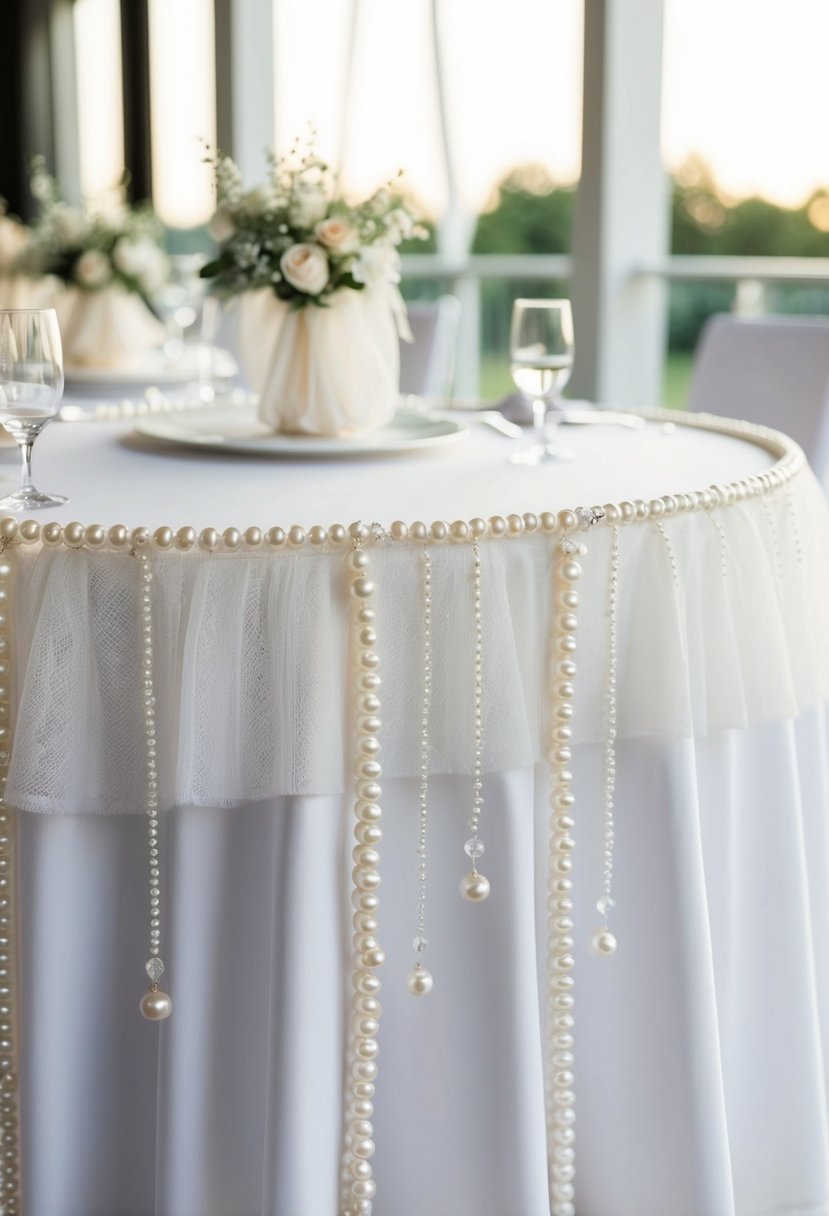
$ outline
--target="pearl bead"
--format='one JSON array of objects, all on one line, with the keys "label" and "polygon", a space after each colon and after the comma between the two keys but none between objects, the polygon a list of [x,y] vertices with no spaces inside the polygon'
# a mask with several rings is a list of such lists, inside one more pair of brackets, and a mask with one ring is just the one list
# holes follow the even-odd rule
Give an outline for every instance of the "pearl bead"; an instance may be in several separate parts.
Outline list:
[{"label": "pearl bead", "polygon": [[489,527],[490,531],[493,536],[501,536],[507,531],[507,522],[503,517],[496,515],[489,518]]},{"label": "pearl bead", "polygon": [[408,990],[412,995],[419,996],[426,995],[431,992],[433,985],[433,978],[430,972],[419,963],[407,974],[406,983]]},{"label": "pearl bead", "polygon": [[630,522],[634,520],[636,515],[636,509],[633,503],[625,501],[618,505],[622,516],[621,517],[624,522]]},{"label": "pearl bead", "polygon": [[617,941],[613,933],[607,929],[603,928],[595,931],[591,937],[590,942],[591,951],[598,957],[606,957],[611,955],[617,950]]},{"label": "pearl bead", "polygon": [[485,520],[479,517],[475,517],[469,521],[469,529],[472,535],[476,538],[481,538],[486,535],[487,525]]},{"label": "pearl bead", "polygon": [[354,580],[351,584],[351,593],[358,598],[367,598],[373,594],[375,589],[374,583],[369,578],[361,577]]},{"label": "pearl bead", "polygon": [[82,524],[76,521],[67,524],[64,529],[64,539],[67,544],[73,547],[78,547],[82,545],[84,537],[84,528]]},{"label": "pearl bead", "polygon": [[[56,546],[61,543],[62,535],[62,530],[61,525],[56,522],[50,522],[43,526],[42,533],[42,539],[45,545]],[[123,541],[117,542],[113,539],[112,534],[116,529],[111,529],[110,536],[114,543],[125,543],[127,538],[127,533],[125,528],[123,528]]]},{"label": "pearl bead", "polygon": [[568,560],[563,563],[560,569],[562,579],[566,582],[576,582],[580,578],[582,571],[580,564],[573,560]]},{"label": "pearl bead", "polygon": [[345,527],[339,524],[332,524],[328,530],[328,537],[331,544],[336,545],[340,545],[345,541],[347,534]]},{"label": "pearl bead", "polygon": [[160,527],[155,531],[153,539],[158,548],[165,549],[170,548],[173,542],[174,535],[172,529],[168,527]]},{"label": "pearl bead", "polygon": [[417,541],[423,541],[427,539],[428,534],[428,530],[425,524],[421,521],[414,521],[409,530],[411,537]]},{"label": "pearl bead", "polygon": [[520,515],[514,514],[510,514],[507,518],[507,526],[509,534],[516,535],[523,533],[524,529],[524,520]]},{"label": "pearl bead", "polygon": [[41,527],[35,520],[25,520],[20,525],[20,534],[23,540],[27,543],[34,543],[38,541],[40,537]]},{"label": "pearl bead", "polygon": [[569,509],[564,509],[559,512],[558,517],[558,521],[560,528],[564,531],[570,530],[576,527],[578,521],[575,512]]},{"label": "pearl bead", "polygon": [[276,548],[283,546],[286,540],[286,534],[282,528],[274,526],[269,529],[266,534],[266,538],[269,545]]},{"label": "pearl bead", "polygon": [[18,522],[12,517],[4,517],[0,522],[0,537],[5,540],[12,540],[16,537],[18,530]]},{"label": "pearl bead", "polygon": [[558,523],[556,515],[548,511],[544,511],[539,517],[542,530],[546,533],[551,534],[558,530]]},{"label": "pearl bead", "polygon": [[196,530],[190,526],[185,526],[177,529],[175,542],[177,548],[183,551],[187,551],[195,545],[197,538]]},{"label": "pearl bead", "polygon": [[469,525],[464,520],[455,520],[451,526],[451,534],[454,539],[461,541],[468,538],[470,531]]},{"label": "pearl bead", "polygon": [[408,527],[404,522],[397,520],[392,523],[390,527],[390,534],[394,540],[401,541],[406,539],[408,535]]},{"label": "pearl bead", "polygon": [[150,537],[149,530],[145,527],[135,527],[130,534],[130,540],[133,548],[140,548],[144,546],[148,543]]},{"label": "pearl bead", "polygon": [[438,542],[442,542],[446,540],[449,533],[447,525],[442,521],[434,521],[431,526],[431,536],[434,541]]},{"label": "pearl bead", "polygon": [[538,517],[532,513],[525,513],[523,517],[524,528],[526,532],[532,532],[536,531],[539,525]]},{"label": "pearl bead", "polygon": [[489,881],[484,875],[471,871],[461,879],[459,890],[463,898],[471,902],[479,902],[485,900],[489,895],[491,890]]},{"label": "pearl bead", "polygon": [[370,533],[369,528],[361,522],[357,521],[349,525],[348,532],[352,539],[362,543],[368,540]]},{"label": "pearl bead", "polygon": [[259,546],[262,541],[262,531],[257,527],[248,527],[244,533],[244,541],[246,545],[252,548]]},{"label": "pearl bead", "polygon": [[305,541],[305,531],[301,527],[294,525],[289,530],[287,535],[289,544],[294,547],[301,547]]},{"label": "pearl bead", "polygon": [[356,571],[363,571],[369,566],[369,558],[367,553],[361,549],[355,549],[349,555],[347,561],[349,566]]},{"label": "pearl bead", "polygon": [[215,551],[219,543],[219,534],[215,529],[207,527],[201,531],[198,539],[199,547],[206,551]]},{"label": "pearl bead", "polygon": [[242,540],[240,532],[236,528],[230,527],[225,529],[222,535],[222,541],[225,548],[231,551],[238,549]]},{"label": "pearl bead", "polygon": [[141,1014],[149,1020],[162,1020],[167,1018],[172,1010],[172,1002],[170,996],[161,990],[147,992],[143,997],[140,1003]]}]

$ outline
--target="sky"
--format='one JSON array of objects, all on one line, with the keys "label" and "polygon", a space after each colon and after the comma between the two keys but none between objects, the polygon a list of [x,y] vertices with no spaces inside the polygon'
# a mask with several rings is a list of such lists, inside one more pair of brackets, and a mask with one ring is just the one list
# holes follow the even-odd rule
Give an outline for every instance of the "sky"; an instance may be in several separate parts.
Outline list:
[{"label": "sky", "polygon": [[[814,188],[829,185],[829,71],[829,0],[665,0],[662,123],[663,160],[672,170],[693,154],[708,160],[725,194],[736,198],[757,192],[786,205],[799,205]],[[440,28],[448,126],[459,193],[465,208],[475,213],[491,200],[495,183],[517,163],[539,162],[561,183],[576,181],[579,175],[583,0],[442,0]],[[360,0],[343,165],[344,185],[365,194],[402,165],[407,183],[430,213],[439,215],[447,196],[428,0]],[[150,21],[156,205],[166,222],[184,226],[204,220],[210,208],[210,177],[201,164],[200,139],[215,140],[211,0],[150,0]],[[320,151],[336,162],[340,153],[351,0],[274,0],[275,130],[279,148],[315,124]],[[124,151],[118,124],[118,0],[76,0],[76,25],[83,182],[92,195],[117,178]],[[658,0],[635,0],[644,21]]]}]

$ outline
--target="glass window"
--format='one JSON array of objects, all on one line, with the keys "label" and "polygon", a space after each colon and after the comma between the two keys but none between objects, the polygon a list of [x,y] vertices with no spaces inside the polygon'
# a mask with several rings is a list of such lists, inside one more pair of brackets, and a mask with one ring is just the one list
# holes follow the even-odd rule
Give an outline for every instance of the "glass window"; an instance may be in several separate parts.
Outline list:
[{"label": "glass window", "polygon": [[104,207],[113,198],[124,169],[121,56],[120,0],[76,0],[73,10],[79,132],[80,181],[83,195],[95,206]]},{"label": "glass window", "polygon": [[215,97],[214,13],[213,0],[149,0],[151,126],[154,205],[162,220],[171,227],[190,228],[208,221],[213,208],[213,194],[210,168],[203,163],[205,141],[214,148],[216,139]]}]

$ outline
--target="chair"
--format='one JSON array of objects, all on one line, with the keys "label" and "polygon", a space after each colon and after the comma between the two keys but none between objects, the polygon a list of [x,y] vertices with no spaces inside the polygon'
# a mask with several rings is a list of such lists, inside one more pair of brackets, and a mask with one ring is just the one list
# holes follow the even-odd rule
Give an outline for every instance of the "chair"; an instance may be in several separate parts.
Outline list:
[{"label": "chair", "polygon": [[414,342],[400,342],[400,393],[443,398],[450,396],[453,382],[457,339],[460,316],[460,302],[453,296],[445,295],[433,302],[416,302],[408,305],[408,318]]},{"label": "chair", "polygon": [[825,485],[829,485],[829,317],[784,317],[742,318],[717,314],[706,323],[697,348],[688,405],[691,410],[744,419],[782,430],[795,439],[803,448],[817,476]]}]

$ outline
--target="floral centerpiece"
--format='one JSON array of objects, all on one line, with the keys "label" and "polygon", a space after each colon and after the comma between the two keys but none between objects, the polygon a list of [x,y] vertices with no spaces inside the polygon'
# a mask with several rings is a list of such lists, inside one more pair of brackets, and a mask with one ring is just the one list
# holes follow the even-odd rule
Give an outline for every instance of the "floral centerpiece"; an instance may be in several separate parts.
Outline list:
[{"label": "floral centerpiece", "polygon": [[399,194],[389,184],[355,205],[338,196],[330,168],[310,150],[301,154],[295,147],[286,158],[271,158],[266,182],[245,192],[237,165],[221,154],[214,161],[218,205],[210,229],[219,246],[218,256],[200,271],[223,296],[241,295],[240,340],[242,363],[259,399],[260,418],[273,430],[320,435],[351,435],[388,422],[399,400],[399,337],[410,339],[404,304],[399,292],[400,262],[397,246],[408,237],[427,236]]},{"label": "floral centerpiece", "polygon": [[21,270],[21,263],[31,235],[30,230],[18,218],[8,213],[6,201],[0,198],[0,308],[15,308],[38,307],[47,303],[47,295],[42,282],[28,277]]},{"label": "floral centerpiece", "polygon": [[150,300],[169,276],[169,263],[162,244],[162,226],[148,207],[130,208],[122,202],[105,214],[64,202],[55,178],[49,174],[41,157],[33,162],[31,188],[39,209],[29,239],[17,257],[16,268],[25,275],[48,277],[56,288],[53,301],[59,315],[66,366],[122,366],[165,340],[165,330],[151,310]]}]

